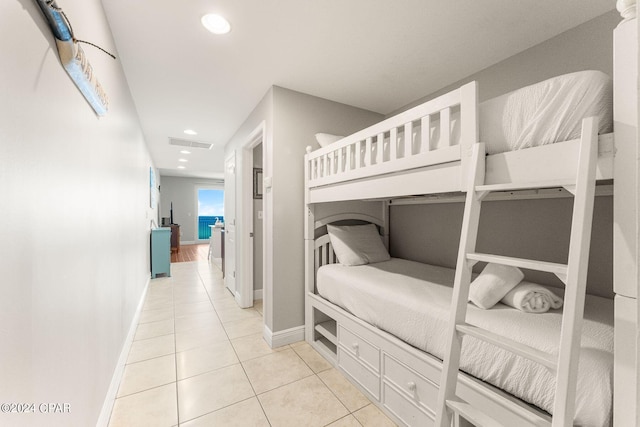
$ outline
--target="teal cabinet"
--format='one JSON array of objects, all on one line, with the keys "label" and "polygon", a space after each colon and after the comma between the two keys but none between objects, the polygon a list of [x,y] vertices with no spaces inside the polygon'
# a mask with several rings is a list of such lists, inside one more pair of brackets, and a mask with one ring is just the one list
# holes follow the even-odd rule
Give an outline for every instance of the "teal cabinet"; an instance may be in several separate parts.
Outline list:
[{"label": "teal cabinet", "polygon": [[151,229],[151,278],[156,278],[158,275],[163,274],[170,277],[171,234],[171,228],[162,228]]}]

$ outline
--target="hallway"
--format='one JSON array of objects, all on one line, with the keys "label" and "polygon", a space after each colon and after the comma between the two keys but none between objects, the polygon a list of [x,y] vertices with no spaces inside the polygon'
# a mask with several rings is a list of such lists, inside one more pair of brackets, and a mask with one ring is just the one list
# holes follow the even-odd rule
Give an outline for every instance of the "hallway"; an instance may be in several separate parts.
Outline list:
[{"label": "hallway", "polygon": [[249,309],[240,309],[223,285],[221,270],[205,261],[179,263],[171,265],[172,277],[155,279],[151,281],[109,423],[109,427],[128,426],[321,426],[348,427],[391,426],[395,425],[336,370],[304,341],[271,350],[263,339],[262,302]]}]

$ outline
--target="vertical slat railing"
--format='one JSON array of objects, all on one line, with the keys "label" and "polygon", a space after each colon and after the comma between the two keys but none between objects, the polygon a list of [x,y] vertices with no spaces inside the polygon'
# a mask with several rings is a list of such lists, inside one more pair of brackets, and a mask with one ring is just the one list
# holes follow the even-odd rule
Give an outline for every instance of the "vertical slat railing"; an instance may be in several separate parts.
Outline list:
[{"label": "vertical slat railing", "polygon": [[[419,167],[424,158],[424,165],[430,165],[439,159],[451,158],[449,153],[454,153],[450,148],[459,142],[453,140],[452,123],[452,115],[459,107],[461,111],[461,123],[460,134],[462,143],[461,152],[475,142],[465,135],[469,134],[468,129],[475,126],[465,124],[465,117],[474,112],[478,99],[467,95],[477,90],[475,84],[470,84],[433,100],[427,104],[415,107],[415,113],[408,111],[337,142],[335,146],[326,148],[309,162],[310,173],[308,174],[311,181],[323,181],[317,185],[332,183],[369,176],[367,171],[371,168],[371,175],[391,172],[396,170],[391,163],[399,162],[398,169]],[[432,141],[431,127],[436,121],[440,127],[437,131],[438,141]],[[431,152],[440,148],[449,150],[444,152],[431,155]],[[461,156],[464,164],[466,156]]]},{"label": "vertical slat railing", "polygon": [[358,140],[356,144],[356,158],[355,169],[360,169],[362,166],[363,153],[363,149],[364,145],[362,140]]},{"label": "vertical slat railing", "polygon": [[432,116],[428,115],[421,118],[421,132],[420,149],[420,153],[422,153],[430,151],[430,133],[431,117]]},{"label": "vertical slat railing", "polygon": [[404,125],[404,156],[410,156],[414,155],[413,140],[413,122],[410,122]]},{"label": "vertical slat railing", "polygon": [[398,134],[397,127],[393,127],[390,131],[389,146],[390,148],[389,161],[392,162],[398,158]]},{"label": "vertical slat railing", "polygon": [[329,175],[328,160],[328,155],[326,154],[322,156],[321,157],[321,176],[324,177]]},{"label": "vertical slat railing", "polygon": [[327,243],[322,246],[323,256],[323,266],[328,264],[329,262],[330,264],[330,258],[329,243]]},{"label": "vertical slat railing", "polygon": [[[347,174],[351,171],[386,162],[413,156],[431,151],[431,141],[430,128],[432,120],[430,114],[388,130],[388,147],[385,147],[385,133],[383,132],[377,134],[336,149],[310,161],[310,180],[317,179],[338,174]],[[451,127],[451,106],[434,113],[440,115],[440,140],[437,146],[444,147],[450,147],[452,142]],[[419,120],[420,127],[420,138],[415,142],[413,136],[415,124]],[[385,150],[389,157],[385,156]]]},{"label": "vertical slat railing", "polygon": [[352,152],[353,144],[350,144],[346,146],[345,161],[344,173],[348,173],[352,168]]},{"label": "vertical slat railing", "polygon": [[440,147],[449,147],[451,144],[451,135],[450,130],[451,128],[450,124],[451,116],[451,108],[446,108],[440,111]]}]

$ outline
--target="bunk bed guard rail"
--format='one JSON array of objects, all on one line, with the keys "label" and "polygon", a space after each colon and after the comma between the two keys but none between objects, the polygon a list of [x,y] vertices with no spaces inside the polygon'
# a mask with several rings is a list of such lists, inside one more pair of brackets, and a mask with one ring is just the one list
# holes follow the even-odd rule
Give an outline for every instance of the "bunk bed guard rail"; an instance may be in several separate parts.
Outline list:
[{"label": "bunk bed guard rail", "polygon": [[312,152],[308,147],[305,159],[307,166],[307,188],[317,187],[440,164],[463,160],[469,156],[471,145],[478,142],[477,83],[472,82],[452,91],[355,133],[325,147]]}]

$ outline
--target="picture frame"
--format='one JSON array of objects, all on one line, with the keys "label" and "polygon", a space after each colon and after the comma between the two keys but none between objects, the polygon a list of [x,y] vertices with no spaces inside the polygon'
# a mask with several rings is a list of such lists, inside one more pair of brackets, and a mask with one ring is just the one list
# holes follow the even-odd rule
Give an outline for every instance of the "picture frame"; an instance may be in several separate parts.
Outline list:
[{"label": "picture frame", "polygon": [[263,172],[262,168],[253,168],[253,199],[263,199]]},{"label": "picture frame", "polygon": [[156,176],[153,167],[150,167],[149,170],[149,206],[152,210],[153,209],[155,208],[157,204],[156,181]]}]

